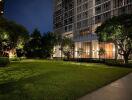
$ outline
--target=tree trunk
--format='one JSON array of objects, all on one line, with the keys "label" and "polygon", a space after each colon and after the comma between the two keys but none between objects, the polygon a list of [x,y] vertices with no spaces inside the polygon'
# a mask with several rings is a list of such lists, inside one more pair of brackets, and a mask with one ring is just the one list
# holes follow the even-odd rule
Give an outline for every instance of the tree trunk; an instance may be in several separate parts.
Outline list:
[{"label": "tree trunk", "polygon": [[128,55],[124,55],[124,63],[127,64],[128,64],[128,60],[129,56]]},{"label": "tree trunk", "polygon": [[62,59],[62,44],[60,45],[61,53],[61,61]]},{"label": "tree trunk", "polygon": [[118,47],[116,43],[115,45],[115,58],[116,62],[118,58]]}]

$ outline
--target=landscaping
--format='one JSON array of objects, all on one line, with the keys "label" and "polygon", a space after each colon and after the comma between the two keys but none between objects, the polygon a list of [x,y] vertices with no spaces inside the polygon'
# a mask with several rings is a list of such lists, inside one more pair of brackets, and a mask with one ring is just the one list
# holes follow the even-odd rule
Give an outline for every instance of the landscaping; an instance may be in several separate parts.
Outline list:
[{"label": "landscaping", "polygon": [[[81,97],[102,87],[118,79],[123,77],[132,72],[132,14],[129,14],[129,11],[127,11],[128,14],[123,13],[118,16],[105,16],[111,13],[105,13],[98,16],[94,16],[86,20],[79,21],[75,25],[70,22],[74,21],[74,16],[64,20],[64,23],[55,23],[54,28],[54,32],[42,32],[41,28],[39,29],[35,28],[31,33],[25,26],[6,18],[3,15],[3,9],[0,13],[0,100],[76,100]],[[69,0],[65,2],[61,2],[58,0],[60,5],[56,2],[58,8],[62,4],[66,2],[66,7],[64,7],[64,11],[70,8],[70,7],[73,2]],[[60,9],[55,11],[55,15],[60,14]],[[2,0],[0,0],[0,4],[4,4]],[[69,12],[63,14],[69,16]],[[87,14],[83,13],[81,15],[89,15],[87,11]],[[53,19],[58,20],[62,16]],[[74,12],[70,11],[70,16]],[[96,23],[91,23],[94,19]],[[127,89],[126,85],[123,84],[126,90]],[[127,94],[127,92],[123,90],[123,93]],[[60,26],[65,26],[64,29]],[[67,24],[67,26],[61,24]],[[127,82],[130,84],[132,82]],[[116,94],[110,91],[111,93]],[[78,21],[78,14],[77,19]]]},{"label": "landscaping", "polygon": [[50,60],[52,61],[44,60],[24,60],[20,61],[16,61],[12,62],[6,67],[0,67],[0,100],[52,100],[75,100],[80,97],[86,95],[86,94],[95,90],[118,79],[128,74],[128,73],[132,72],[132,69],[128,68],[123,68],[108,66],[103,64],[83,63],[66,62],[62,61],[58,61]]},{"label": "landscaping", "polygon": [[5,57],[0,57],[0,67],[5,67],[8,63],[9,65],[10,60],[9,62],[9,58]]}]

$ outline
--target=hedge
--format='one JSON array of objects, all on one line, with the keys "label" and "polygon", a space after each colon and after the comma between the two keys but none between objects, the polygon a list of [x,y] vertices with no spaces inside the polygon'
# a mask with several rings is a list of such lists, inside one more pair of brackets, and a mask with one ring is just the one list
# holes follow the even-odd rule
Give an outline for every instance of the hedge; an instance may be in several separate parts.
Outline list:
[{"label": "hedge", "polygon": [[9,58],[7,57],[0,57],[0,67],[4,67],[10,63]]}]

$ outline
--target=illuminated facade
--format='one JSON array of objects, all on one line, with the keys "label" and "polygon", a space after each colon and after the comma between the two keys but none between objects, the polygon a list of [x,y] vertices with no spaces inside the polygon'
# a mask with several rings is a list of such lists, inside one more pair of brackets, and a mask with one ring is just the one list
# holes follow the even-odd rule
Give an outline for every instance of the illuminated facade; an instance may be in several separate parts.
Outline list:
[{"label": "illuminated facade", "polygon": [[[78,58],[99,58],[99,52],[100,48],[104,48],[106,52],[105,54],[100,57],[104,58],[113,59],[115,56],[115,46],[111,43],[100,43],[98,42],[98,38],[95,32],[95,30],[101,23],[110,18],[113,16],[117,16],[125,13],[129,14],[132,13],[132,0],[54,0],[54,31],[63,35],[63,36],[67,35],[72,36],[75,43],[75,57]],[[79,56],[78,51],[80,48],[83,49],[83,53],[80,55]]]},{"label": "illuminated facade", "polygon": [[74,27],[74,0],[54,0],[54,31],[58,33],[63,33],[63,35],[69,35],[73,33]]},{"label": "illuminated facade", "polygon": [[4,11],[4,6],[3,8],[4,4],[3,6],[3,0],[0,0],[0,16],[3,15]]}]

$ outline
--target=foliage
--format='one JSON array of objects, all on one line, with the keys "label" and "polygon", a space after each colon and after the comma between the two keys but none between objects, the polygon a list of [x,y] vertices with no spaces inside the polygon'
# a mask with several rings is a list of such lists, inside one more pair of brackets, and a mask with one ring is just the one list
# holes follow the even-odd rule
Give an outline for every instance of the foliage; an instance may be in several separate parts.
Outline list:
[{"label": "foliage", "polygon": [[42,58],[43,57],[42,46],[41,38],[42,38],[40,31],[37,29],[36,28],[30,36],[30,38],[28,42],[24,45],[24,49],[26,57],[30,57],[37,58],[37,57]]},{"label": "foliage", "polygon": [[68,60],[72,55],[71,48],[67,46],[68,47],[63,47],[62,51],[65,57],[66,56]]},{"label": "foliage", "polygon": [[106,51],[105,52],[104,48],[100,48],[99,53],[100,56],[104,55]]},{"label": "foliage", "polygon": [[16,57],[12,58],[10,58],[10,61],[20,61],[20,58]]},{"label": "foliage", "polygon": [[124,65],[124,61],[121,59],[116,60],[112,59],[106,59],[105,62],[106,65],[112,66],[121,67],[132,68],[132,64],[131,63],[125,64]]},{"label": "foliage", "polygon": [[57,34],[55,33],[49,32],[45,34],[44,35],[42,38],[42,43],[43,45],[42,46],[44,50],[46,55],[44,56],[48,57],[53,58],[54,50],[54,46],[58,45],[59,44],[58,40],[59,41],[58,37],[59,38]]},{"label": "foliage", "polygon": [[7,65],[8,63],[9,65],[9,58],[5,57],[0,57],[0,67],[3,67]]},{"label": "foliage", "polygon": [[96,32],[99,37],[99,41],[103,42],[107,42],[109,41],[114,43],[118,48],[117,49],[119,50],[117,50],[119,54],[123,56],[124,58],[125,63],[128,63],[128,59],[130,54],[132,54],[132,15],[130,15],[124,14],[126,15],[121,15],[117,17],[112,17],[114,18],[109,19],[102,24],[102,25],[97,28]]},{"label": "foliage", "polygon": [[73,56],[74,50],[74,43],[71,38],[66,37],[62,37],[61,46],[61,50],[65,57],[66,55],[67,58],[68,59]]},{"label": "foliage", "polygon": [[16,52],[17,53],[17,57],[23,57],[25,54],[23,49],[17,49]]},{"label": "foliage", "polygon": [[58,43],[59,39],[57,38],[59,38],[56,34],[51,32],[46,32],[48,33],[43,34],[43,37],[41,34],[39,30],[37,29],[36,28],[30,36],[30,37],[29,41],[25,44],[24,49],[26,57],[33,58],[52,58],[54,53],[54,46],[58,44],[59,42]]},{"label": "foliage", "polygon": [[77,52],[80,57],[84,52],[83,48],[79,48]]},{"label": "foliage", "polygon": [[41,38],[41,34],[39,30],[37,28],[35,29],[34,29],[33,33],[30,35],[31,39],[40,39]]},{"label": "foliage", "polygon": [[23,26],[16,23],[12,21],[10,21],[2,17],[0,17],[0,54],[3,56],[8,56],[9,52],[10,51],[17,48],[18,46],[18,49],[20,45],[19,44],[23,45],[24,43],[28,38],[28,32],[24,26],[23,28]]}]

